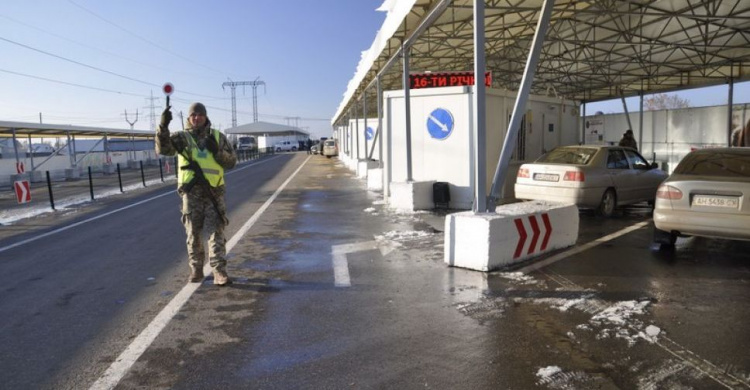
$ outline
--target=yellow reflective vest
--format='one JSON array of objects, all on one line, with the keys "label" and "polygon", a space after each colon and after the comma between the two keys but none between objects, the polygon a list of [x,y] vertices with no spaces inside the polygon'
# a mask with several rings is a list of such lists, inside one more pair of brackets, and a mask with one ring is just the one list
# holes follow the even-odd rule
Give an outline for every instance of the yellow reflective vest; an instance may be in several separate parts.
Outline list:
[{"label": "yellow reflective vest", "polygon": [[[201,168],[206,179],[213,188],[223,184],[224,169],[214,158],[211,152],[208,149],[200,150],[193,137],[190,133],[186,132],[185,133],[189,145],[188,149],[178,154],[178,166],[181,167],[188,165],[190,160],[187,159],[185,153],[189,153],[192,160],[196,162]],[[180,168],[180,172],[178,176],[178,187],[193,180],[195,174],[193,170]],[[218,145],[220,141],[220,132],[211,129],[210,134],[214,135]]]}]

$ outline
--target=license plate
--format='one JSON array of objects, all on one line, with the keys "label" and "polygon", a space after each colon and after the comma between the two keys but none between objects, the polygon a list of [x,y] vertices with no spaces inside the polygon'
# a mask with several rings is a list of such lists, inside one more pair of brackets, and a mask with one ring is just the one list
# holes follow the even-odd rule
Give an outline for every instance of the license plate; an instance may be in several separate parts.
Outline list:
[{"label": "license plate", "polygon": [[559,181],[559,175],[557,174],[535,173],[533,177],[534,177],[534,180],[539,181],[544,181],[555,182]]},{"label": "license plate", "polygon": [[693,205],[711,207],[736,208],[739,206],[739,201],[737,197],[717,196],[695,195],[693,199]]}]

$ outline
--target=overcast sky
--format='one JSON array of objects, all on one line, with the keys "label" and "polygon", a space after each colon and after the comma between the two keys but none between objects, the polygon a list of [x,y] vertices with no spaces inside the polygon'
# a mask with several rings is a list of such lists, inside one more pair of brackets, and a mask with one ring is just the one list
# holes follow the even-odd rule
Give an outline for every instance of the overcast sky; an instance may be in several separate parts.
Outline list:
[{"label": "overcast sky", "polygon": [[[166,81],[174,84],[175,92],[172,96],[173,112],[185,111],[192,101],[204,102],[214,126],[224,129],[232,126],[230,87],[221,88],[228,81],[263,81],[257,88],[259,120],[302,127],[318,136],[330,136],[330,122],[356,69],[361,52],[369,48],[386,15],[376,10],[383,0],[279,0],[215,1],[175,0],[144,1],[50,0],[4,0],[0,15],[0,47],[3,59],[0,65],[0,120],[39,122],[40,112],[45,123],[128,128],[124,110],[132,123],[138,110],[136,129],[150,129],[150,97],[153,92],[157,121],[165,103],[161,87]],[[237,86],[237,124],[253,122],[252,87]]]}]

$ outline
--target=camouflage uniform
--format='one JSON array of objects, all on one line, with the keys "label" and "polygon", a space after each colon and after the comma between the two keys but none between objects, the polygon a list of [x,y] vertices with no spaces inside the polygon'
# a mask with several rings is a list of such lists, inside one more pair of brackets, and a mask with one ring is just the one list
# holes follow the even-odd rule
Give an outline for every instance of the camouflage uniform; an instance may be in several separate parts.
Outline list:
[{"label": "camouflage uniform", "polygon": [[[223,179],[217,187],[198,184],[194,185],[188,193],[181,187],[178,191],[182,199],[182,222],[185,228],[187,236],[187,246],[190,268],[201,275],[205,258],[205,252],[201,236],[202,231],[205,227],[208,232],[209,262],[215,273],[220,271],[226,275],[226,239],[224,235],[224,228],[228,223],[224,198],[225,188]],[[206,120],[206,125],[201,128],[192,128],[189,124],[185,131],[180,131],[170,134],[167,127],[158,126],[155,147],[157,153],[166,156],[173,156],[182,150],[189,154],[190,143],[188,137],[192,136],[200,149],[204,149],[210,128],[210,121]],[[233,168],[236,164],[237,160],[233,147],[224,134],[219,133],[219,152],[213,156],[217,163],[227,170]],[[211,192],[216,201],[219,214],[211,199]]]}]

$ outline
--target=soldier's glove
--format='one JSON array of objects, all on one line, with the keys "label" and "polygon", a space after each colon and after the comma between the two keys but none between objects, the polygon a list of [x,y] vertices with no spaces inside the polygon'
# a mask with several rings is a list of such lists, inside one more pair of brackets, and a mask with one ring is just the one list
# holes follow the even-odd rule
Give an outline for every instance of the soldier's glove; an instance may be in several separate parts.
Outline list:
[{"label": "soldier's glove", "polygon": [[219,153],[219,146],[214,136],[210,133],[206,139],[205,145],[208,150],[215,156]]},{"label": "soldier's glove", "polygon": [[161,116],[160,125],[161,128],[167,129],[169,124],[170,123],[172,119],[171,106],[167,106],[167,107],[163,112]]}]

